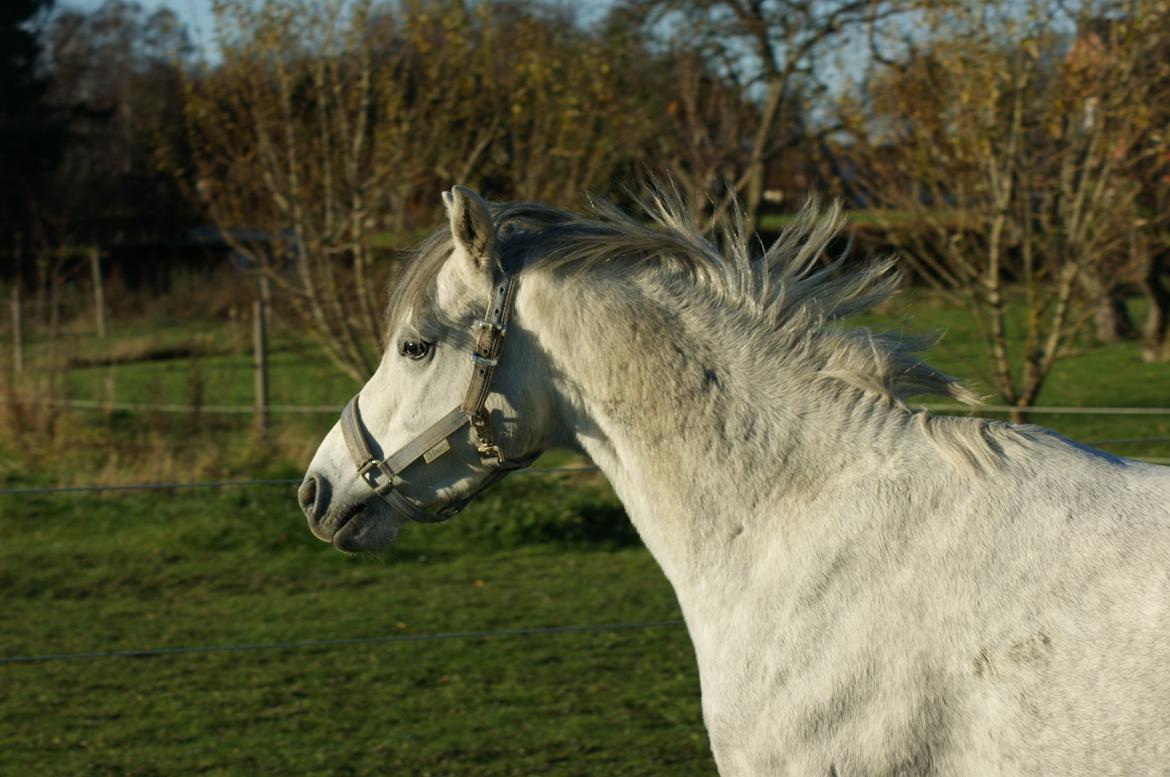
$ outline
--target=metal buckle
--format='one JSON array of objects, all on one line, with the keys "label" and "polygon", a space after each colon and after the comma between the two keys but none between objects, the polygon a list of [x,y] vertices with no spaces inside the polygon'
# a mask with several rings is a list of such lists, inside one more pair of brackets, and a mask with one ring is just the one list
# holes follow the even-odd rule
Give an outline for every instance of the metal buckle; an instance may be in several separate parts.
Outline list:
[{"label": "metal buckle", "polygon": [[477,448],[482,463],[491,465],[498,468],[504,467],[506,463],[504,455],[498,445],[493,444],[491,445],[482,445]]},{"label": "metal buckle", "polygon": [[387,478],[391,483],[393,480],[393,473],[388,469],[383,461],[375,458],[374,457],[358,468],[359,477],[366,481],[369,486],[376,491],[378,490],[377,476],[370,477],[371,470],[377,470],[377,474]]},{"label": "metal buckle", "polygon": [[498,333],[503,336],[507,330],[507,326],[503,324],[491,322],[486,320],[481,320],[477,325],[477,329],[487,329]]},{"label": "metal buckle", "polygon": [[498,359],[493,359],[481,356],[477,353],[473,352],[471,354],[471,361],[476,364],[489,367],[496,367],[498,364]]}]

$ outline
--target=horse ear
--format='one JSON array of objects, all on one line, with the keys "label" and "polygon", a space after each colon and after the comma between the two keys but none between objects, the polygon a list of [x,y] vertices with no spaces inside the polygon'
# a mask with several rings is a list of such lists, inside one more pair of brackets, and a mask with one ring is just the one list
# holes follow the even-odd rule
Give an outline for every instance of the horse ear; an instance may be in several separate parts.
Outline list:
[{"label": "horse ear", "polygon": [[473,190],[457,185],[449,192],[443,192],[443,200],[447,210],[452,235],[457,247],[461,248],[479,270],[489,267],[495,253],[495,230],[486,202]]}]

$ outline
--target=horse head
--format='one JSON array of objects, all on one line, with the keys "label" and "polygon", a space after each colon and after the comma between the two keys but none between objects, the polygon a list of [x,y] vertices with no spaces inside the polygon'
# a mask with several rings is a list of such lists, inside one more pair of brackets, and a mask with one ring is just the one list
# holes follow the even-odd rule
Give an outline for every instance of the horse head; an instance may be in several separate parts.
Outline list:
[{"label": "horse head", "polygon": [[550,397],[541,391],[540,360],[520,317],[513,314],[520,282],[517,257],[504,257],[490,206],[472,190],[458,186],[443,195],[449,222],[426,242],[393,293],[384,352],[377,370],[345,409],[316,452],[297,495],[313,535],[345,551],[375,550],[393,542],[405,521],[436,522],[449,518],[474,497],[509,471],[529,465],[552,442]]}]

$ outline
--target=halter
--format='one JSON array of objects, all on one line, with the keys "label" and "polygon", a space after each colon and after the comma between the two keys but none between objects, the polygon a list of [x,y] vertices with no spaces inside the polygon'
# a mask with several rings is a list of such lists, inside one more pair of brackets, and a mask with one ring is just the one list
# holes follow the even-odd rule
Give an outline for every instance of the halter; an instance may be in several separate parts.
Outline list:
[{"label": "halter", "polygon": [[[424,523],[437,523],[448,519],[458,512],[479,493],[511,470],[528,466],[532,460],[512,461],[506,458],[496,442],[490,416],[484,409],[491,387],[513,305],[518,274],[500,268],[494,273],[492,294],[485,317],[477,326],[478,332],[471,359],[474,366],[464,401],[385,460],[377,459],[367,442],[374,439],[362,422],[357,394],[348,402],[341,414],[341,428],[348,450],[360,477],[373,491],[393,508],[411,520]],[[396,489],[399,474],[420,459],[428,465],[450,449],[449,437],[469,424],[481,462],[493,470],[486,481],[474,493],[435,512],[428,512],[408,499]]]}]

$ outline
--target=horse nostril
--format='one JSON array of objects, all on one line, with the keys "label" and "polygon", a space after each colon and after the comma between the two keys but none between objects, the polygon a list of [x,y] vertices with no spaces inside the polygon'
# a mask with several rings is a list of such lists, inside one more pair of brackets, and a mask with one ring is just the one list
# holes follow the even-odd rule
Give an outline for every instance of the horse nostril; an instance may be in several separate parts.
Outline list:
[{"label": "horse nostril", "polygon": [[323,512],[318,504],[319,498],[322,490],[319,483],[319,476],[310,474],[304,481],[298,489],[297,495],[299,504],[308,518],[313,519]]}]

